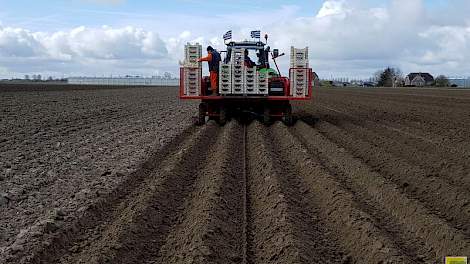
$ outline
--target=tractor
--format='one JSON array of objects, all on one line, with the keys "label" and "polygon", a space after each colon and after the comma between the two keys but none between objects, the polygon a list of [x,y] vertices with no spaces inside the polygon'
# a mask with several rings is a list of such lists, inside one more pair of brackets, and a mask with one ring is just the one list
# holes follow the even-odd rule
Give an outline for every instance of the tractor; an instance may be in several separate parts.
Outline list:
[{"label": "tractor", "polygon": [[[180,100],[200,100],[197,122],[198,126],[205,124],[206,118],[216,120],[220,125],[224,125],[230,118],[256,118],[262,120],[264,124],[269,124],[276,120],[281,120],[288,126],[292,125],[293,121],[291,101],[307,101],[312,99],[313,71],[308,66],[308,47],[304,49],[297,49],[291,46],[291,55],[289,77],[281,75],[276,59],[286,54],[280,54],[278,49],[272,50],[266,43],[269,36],[265,35],[266,42],[259,40],[234,42],[236,41],[225,42],[226,50],[220,52],[222,59],[220,63],[218,78],[218,88],[219,94],[213,94],[210,81],[208,76],[202,76],[202,64],[196,60],[202,55],[202,46],[198,44],[186,44],[185,49],[185,61],[180,70]],[[256,65],[246,65],[246,54],[256,54]],[[270,58],[274,63],[276,69],[270,68]]]}]

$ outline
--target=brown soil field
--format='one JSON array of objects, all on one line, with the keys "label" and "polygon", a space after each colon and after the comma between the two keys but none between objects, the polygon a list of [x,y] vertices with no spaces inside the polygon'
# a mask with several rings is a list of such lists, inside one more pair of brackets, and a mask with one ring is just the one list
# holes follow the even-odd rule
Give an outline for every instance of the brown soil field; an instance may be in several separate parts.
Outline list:
[{"label": "brown soil field", "polygon": [[313,102],[295,104],[296,124],[290,128],[278,122],[266,127],[256,120],[248,124],[233,120],[222,127],[211,121],[203,127],[192,126],[192,115],[196,114],[197,102],[179,102],[176,88],[78,89],[53,89],[47,90],[0,91],[1,112],[0,157],[0,263],[312,263],[443,263],[445,256],[470,256],[470,90],[406,89],[316,89]]}]

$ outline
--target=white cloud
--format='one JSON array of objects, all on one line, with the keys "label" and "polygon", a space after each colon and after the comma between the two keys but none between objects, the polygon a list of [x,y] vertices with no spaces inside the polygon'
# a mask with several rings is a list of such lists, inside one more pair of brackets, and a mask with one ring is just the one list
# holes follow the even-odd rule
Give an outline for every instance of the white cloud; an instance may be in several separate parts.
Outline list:
[{"label": "white cloud", "polygon": [[[421,0],[390,0],[385,4],[372,6],[358,0],[326,0],[318,12],[304,17],[298,15],[300,7],[286,6],[268,12],[264,10],[247,11],[246,13],[214,16],[171,14],[163,14],[159,16],[140,16],[133,21],[130,15],[122,21],[123,25],[110,27],[78,27],[63,31],[49,32],[31,32],[26,29],[0,26],[0,58],[9,72],[39,71],[41,66],[54,72],[89,74],[98,72],[103,74],[135,72],[145,74],[157,70],[177,72],[178,60],[183,59],[183,46],[188,42],[198,42],[205,46],[212,45],[220,50],[224,48],[222,34],[231,28],[235,39],[242,40],[249,37],[249,31],[254,30],[252,17],[256,17],[261,30],[270,34],[269,45],[288,54],[291,45],[302,47],[309,46],[312,67],[323,76],[335,75],[368,77],[381,67],[398,66],[404,71],[429,71],[435,74],[470,75],[470,22],[463,16],[459,19],[447,13],[463,14],[463,10],[470,10],[470,2],[457,0],[442,10],[432,10]],[[288,66],[288,55],[278,61],[285,70]],[[171,28],[166,22],[172,19]]]},{"label": "white cloud", "polygon": [[[107,66],[118,61],[127,61],[131,64],[136,61],[140,60],[142,64],[151,61],[157,62],[152,71],[157,67],[159,60],[163,61],[169,58],[166,43],[161,39],[157,33],[133,27],[113,28],[106,26],[99,28],[89,28],[81,26],[67,31],[59,31],[51,33],[39,32],[31,32],[24,29],[7,27],[5,28],[0,27],[0,57],[14,59],[19,63],[23,61],[44,61],[44,71],[48,71],[47,67],[56,62],[75,64],[81,64],[86,67],[90,63],[96,63],[99,65]],[[103,68],[107,73],[110,69]],[[25,67],[31,67],[26,64]]]},{"label": "white cloud", "polygon": [[42,50],[41,44],[35,37],[32,33],[24,29],[18,28],[4,28],[0,26],[0,56],[23,57],[33,56]]},{"label": "white cloud", "polygon": [[164,41],[159,37],[157,33],[131,27],[117,28],[113,28],[106,26],[99,28],[89,28],[81,26],[73,29],[67,32],[61,31],[52,33],[36,32],[32,32],[19,28],[4,28],[0,27],[0,52],[3,56],[34,57],[49,57],[53,59],[65,60],[69,60],[76,57],[99,59],[125,59],[148,58],[161,58],[167,56],[167,51]]},{"label": "white cloud", "polygon": [[433,43],[432,46],[425,50],[424,55],[420,58],[420,62],[424,64],[438,64],[443,61],[456,63],[459,64],[467,64],[470,58],[470,25],[466,26],[433,26],[419,35],[426,40]]},{"label": "white cloud", "polygon": [[286,49],[291,45],[310,47],[311,58],[314,68],[324,76],[343,74],[349,76],[364,76],[365,70],[370,76],[375,70],[389,65],[401,67],[405,71],[430,71],[436,74],[470,74],[470,65],[469,60],[470,26],[440,26],[447,23],[445,17],[441,18],[427,9],[422,0],[393,0],[387,5],[380,7],[365,7],[355,1],[329,0],[324,2],[322,7],[315,16],[295,19],[281,24],[271,25],[266,28],[274,28],[274,36],[276,45]]},{"label": "white cloud", "polygon": [[345,2],[344,0],[341,0],[337,1],[326,1],[323,5],[315,17],[320,18],[331,16],[342,16],[346,15],[347,10],[345,8]]}]

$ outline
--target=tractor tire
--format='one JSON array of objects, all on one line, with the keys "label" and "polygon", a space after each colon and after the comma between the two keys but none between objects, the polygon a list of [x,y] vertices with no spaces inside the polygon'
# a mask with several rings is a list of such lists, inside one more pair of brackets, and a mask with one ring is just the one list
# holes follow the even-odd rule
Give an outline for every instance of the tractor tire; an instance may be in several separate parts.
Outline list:
[{"label": "tractor tire", "polygon": [[219,112],[219,116],[218,121],[219,125],[224,126],[227,122],[227,111],[225,107],[221,106]]},{"label": "tractor tire", "polygon": [[201,126],[203,126],[206,122],[206,105],[204,103],[200,103],[199,106],[198,117],[198,121],[197,119],[196,125]]},{"label": "tractor tire", "polygon": [[263,117],[263,124],[268,125],[272,124],[271,123],[271,118],[270,114],[271,112],[269,106],[265,106],[264,108]]},{"label": "tractor tire", "polygon": [[292,114],[292,108],[290,104],[285,107],[282,119],[283,123],[287,126],[291,126],[295,123],[294,122]]}]

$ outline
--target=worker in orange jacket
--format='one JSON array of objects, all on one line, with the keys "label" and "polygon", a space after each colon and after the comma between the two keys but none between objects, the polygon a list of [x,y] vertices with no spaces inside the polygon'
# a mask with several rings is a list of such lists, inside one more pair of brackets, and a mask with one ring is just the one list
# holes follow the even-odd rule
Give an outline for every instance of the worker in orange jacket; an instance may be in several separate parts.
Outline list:
[{"label": "worker in orange jacket", "polygon": [[210,78],[212,94],[217,96],[218,92],[218,80],[219,66],[221,59],[220,53],[219,53],[214,49],[210,46],[207,47],[208,56],[199,59],[198,62],[207,61],[209,65]]}]

